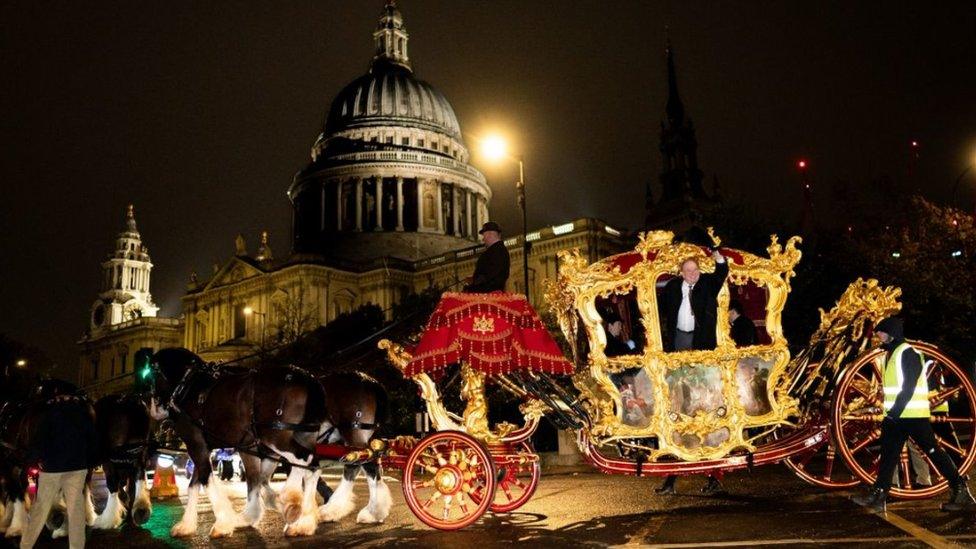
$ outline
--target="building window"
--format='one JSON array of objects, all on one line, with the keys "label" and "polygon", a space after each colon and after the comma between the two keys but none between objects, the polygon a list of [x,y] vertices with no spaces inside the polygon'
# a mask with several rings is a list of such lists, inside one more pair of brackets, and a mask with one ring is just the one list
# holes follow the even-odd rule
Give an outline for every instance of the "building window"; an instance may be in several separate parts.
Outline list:
[{"label": "building window", "polygon": [[387,136],[386,141],[387,144],[393,144],[394,142],[394,137],[392,136]]},{"label": "building window", "polygon": [[402,145],[406,146],[410,145],[410,138],[408,137],[402,137],[401,142]]},{"label": "building window", "polygon": [[418,139],[417,144],[418,147],[424,147],[425,145],[425,141],[423,138],[419,138],[421,139]]},{"label": "building window", "polygon": [[95,355],[91,360],[91,381],[97,381],[99,376],[99,356]]},{"label": "building window", "polygon": [[240,304],[235,307],[235,313],[233,331],[234,329],[234,338],[244,338],[246,335],[246,316],[244,312],[245,306],[244,304]]}]

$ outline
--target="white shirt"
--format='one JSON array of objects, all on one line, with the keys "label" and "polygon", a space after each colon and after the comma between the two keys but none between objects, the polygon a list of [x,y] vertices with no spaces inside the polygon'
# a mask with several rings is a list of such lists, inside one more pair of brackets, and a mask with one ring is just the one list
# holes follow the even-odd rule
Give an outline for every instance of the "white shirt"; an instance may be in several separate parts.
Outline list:
[{"label": "white shirt", "polygon": [[695,320],[690,301],[690,295],[693,285],[683,281],[681,285],[682,293],[682,301],[678,311],[677,322],[677,329],[686,332],[693,332],[695,328]]}]

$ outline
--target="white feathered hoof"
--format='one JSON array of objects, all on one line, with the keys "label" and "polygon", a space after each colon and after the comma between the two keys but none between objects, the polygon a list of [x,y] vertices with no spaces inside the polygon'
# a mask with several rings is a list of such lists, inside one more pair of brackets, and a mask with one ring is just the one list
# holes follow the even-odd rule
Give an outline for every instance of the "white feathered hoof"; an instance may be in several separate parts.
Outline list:
[{"label": "white feathered hoof", "polygon": [[110,494],[102,513],[97,516],[92,525],[93,529],[108,530],[114,529],[120,526],[122,522],[122,511],[117,494]]},{"label": "white feathered hoof", "polygon": [[302,517],[302,510],[303,496],[301,491],[296,489],[289,489],[285,488],[279,497],[281,504],[282,516],[287,525],[297,522]]},{"label": "white feathered hoof", "polygon": [[196,522],[181,521],[172,526],[170,533],[172,537],[188,537],[196,534],[197,526]]},{"label": "white feathered hoof", "polygon": [[51,535],[52,539],[57,539],[67,537],[68,533],[68,529],[67,524],[62,524],[60,527],[52,531]]},{"label": "white feathered hoof", "polygon": [[55,532],[61,529],[65,525],[67,516],[66,515],[66,509],[64,505],[60,504],[55,504],[52,508],[46,520],[46,526],[50,531]]},{"label": "white feathered hoof", "polygon": [[138,506],[132,510],[132,519],[135,524],[140,526],[148,522],[151,517],[152,513],[151,507]]},{"label": "white feathered hoof", "polygon": [[289,537],[293,537],[310,536],[315,534],[317,523],[315,512],[303,514],[299,519],[294,522],[289,524],[285,527],[284,534]]},{"label": "white feathered hoof", "polygon": [[235,525],[229,521],[216,521],[212,527],[209,534],[211,538],[222,538],[231,536],[235,530]]}]

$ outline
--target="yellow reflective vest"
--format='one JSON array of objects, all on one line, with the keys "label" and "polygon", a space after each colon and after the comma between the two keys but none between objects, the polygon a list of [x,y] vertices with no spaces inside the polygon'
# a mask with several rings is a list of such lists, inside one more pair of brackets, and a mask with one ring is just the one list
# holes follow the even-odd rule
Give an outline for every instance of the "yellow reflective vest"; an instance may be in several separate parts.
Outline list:
[{"label": "yellow reflective vest", "polygon": [[884,388],[884,411],[889,412],[893,407],[897,396],[901,391],[903,383],[902,357],[904,352],[914,352],[918,355],[922,368],[911,397],[899,417],[904,418],[930,418],[930,412],[928,396],[928,386],[924,356],[908,343],[904,341],[890,353],[886,362],[883,374]]}]

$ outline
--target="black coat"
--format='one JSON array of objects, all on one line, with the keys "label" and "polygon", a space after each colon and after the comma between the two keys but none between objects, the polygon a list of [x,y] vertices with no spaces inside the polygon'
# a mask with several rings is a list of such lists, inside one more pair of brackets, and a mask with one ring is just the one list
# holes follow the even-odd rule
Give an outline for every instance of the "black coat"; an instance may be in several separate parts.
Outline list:
[{"label": "black coat", "polygon": [[510,258],[509,253],[503,241],[498,241],[487,248],[478,258],[471,284],[465,286],[463,291],[469,293],[485,293],[505,290],[510,268]]},{"label": "black coat", "polygon": [[74,471],[93,468],[97,463],[97,436],[93,417],[89,406],[82,400],[71,398],[55,400],[43,414],[36,430],[31,436],[30,456],[39,461],[42,471],[52,473]]},{"label": "black coat", "polygon": [[742,347],[753,345],[756,343],[756,327],[752,320],[741,314],[736,320],[732,322],[730,335],[737,346]]},{"label": "black coat", "polygon": [[[727,261],[716,265],[714,273],[702,273],[691,291],[690,297],[692,310],[695,318],[695,326],[693,340],[693,349],[698,350],[714,349],[717,344],[716,332],[717,314],[717,296],[724,284],[728,273],[728,265]],[[673,350],[678,314],[682,300],[682,288],[683,280],[679,275],[666,284],[660,297],[659,312],[661,317],[664,348],[667,352]]]}]

